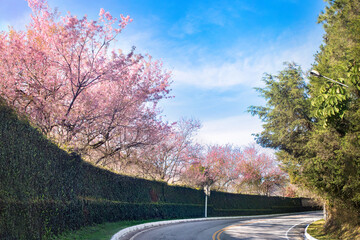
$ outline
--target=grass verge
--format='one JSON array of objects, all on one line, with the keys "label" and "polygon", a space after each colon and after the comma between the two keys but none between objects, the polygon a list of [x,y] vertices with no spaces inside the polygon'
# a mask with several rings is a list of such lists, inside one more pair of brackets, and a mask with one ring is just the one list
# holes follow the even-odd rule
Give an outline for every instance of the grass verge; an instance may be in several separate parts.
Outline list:
[{"label": "grass verge", "polygon": [[309,234],[313,237],[319,240],[336,240],[340,239],[335,236],[327,234],[324,230],[324,228],[325,220],[323,219],[316,221],[309,225],[309,226],[307,230],[308,234]]},{"label": "grass verge", "polygon": [[132,226],[144,223],[152,222],[161,220],[140,220],[138,221],[123,221],[107,223],[99,224],[97,225],[84,227],[78,230],[65,232],[62,234],[53,238],[53,239],[58,240],[110,240],[112,236],[122,229]]},{"label": "grass verge", "polygon": [[307,232],[313,237],[319,240],[351,240],[360,239],[360,226],[348,226],[347,224],[343,224],[340,228],[329,230],[331,231],[326,231],[324,230],[324,226],[325,222],[323,218],[311,224],[308,228]]}]

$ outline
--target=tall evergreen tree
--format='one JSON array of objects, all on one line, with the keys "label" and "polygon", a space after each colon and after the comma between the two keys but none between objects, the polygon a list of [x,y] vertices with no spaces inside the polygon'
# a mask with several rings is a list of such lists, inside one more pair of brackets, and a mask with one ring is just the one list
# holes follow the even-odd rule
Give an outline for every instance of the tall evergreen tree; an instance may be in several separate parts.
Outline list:
[{"label": "tall evergreen tree", "polygon": [[266,87],[257,89],[267,101],[266,107],[250,107],[249,110],[252,114],[257,115],[264,121],[264,131],[257,135],[257,141],[263,146],[278,149],[277,155],[290,175],[292,180],[306,186],[317,193],[326,200],[329,217],[327,221],[328,229],[338,229],[347,224],[354,229],[360,225],[360,105],[360,0],[327,0],[328,5],[323,13],[319,17],[319,23],[323,24],[325,30],[324,41],[315,57],[314,69],[324,75],[345,85],[342,85],[329,81],[322,77],[311,77],[308,85],[301,76],[301,69],[290,63],[278,76],[267,75],[264,79]]},{"label": "tall evergreen tree", "polygon": [[312,148],[315,154],[309,161],[309,166],[305,173],[308,177],[308,184],[328,199],[330,217],[327,226],[339,227],[346,222],[353,225],[360,225],[360,98],[360,76],[359,72],[360,54],[360,0],[329,0],[326,9],[319,17],[319,23],[323,24],[325,31],[324,42],[316,56],[314,68],[323,75],[344,83],[347,87],[331,83],[324,78],[320,79],[312,77],[310,81],[310,94],[313,108],[312,112],[318,122],[312,133],[311,140],[308,144],[308,149]]},{"label": "tall evergreen tree", "polygon": [[309,139],[309,134],[313,127],[313,122],[310,116],[310,103],[307,86],[302,75],[302,71],[300,67],[292,63],[287,63],[286,68],[277,75],[273,75],[267,74],[263,79],[265,86],[264,88],[255,88],[267,101],[266,107],[256,106],[250,106],[249,112],[254,115],[258,115],[264,123],[264,129],[260,134],[256,135],[257,141],[261,146],[273,148],[278,150],[278,156],[282,162],[285,169],[293,180],[299,178],[301,169],[297,167],[302,164],[307,153],[305,147]]}]

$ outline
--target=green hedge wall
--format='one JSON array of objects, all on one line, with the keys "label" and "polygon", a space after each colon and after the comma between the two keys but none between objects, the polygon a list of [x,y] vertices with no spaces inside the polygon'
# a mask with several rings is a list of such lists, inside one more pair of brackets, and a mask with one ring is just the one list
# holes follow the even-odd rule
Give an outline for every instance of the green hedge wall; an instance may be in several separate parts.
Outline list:
[{"label": "green hedge wall", "polygon": [[279,207],[284,206],[302,206],[301,198],[290,198],[276,197],[272,197],[253,195],[234,194],[230,193],[218,192],[212,192],[209,200],[209,204],[212,204],[218,208],[225,209],[271,209],[274,205]]},{"label": "green hedge wall", "polygon": [[[113,221],[137,219],[161,219],[199,217],[203,216],[204,192],[200,190],[176,186],[170,186],[162,182],[151,181],[124,176],[99,168],[85,162],[75,154],[70,154],[60,149],[35,129],[24,119],[19,118],[15,113],[0,100],[0,239],[51,239],[52,234],[57,234],[70,229],[77,229],[83,226],[109,221]],[[212,192],[209,201],[208,216],[226,216],[286,212],[310,210],[301,206],[301,199],[296,199],[235,194],[216,192]]]},{"label": "green hedge wall", "polygon": [[34,202],[6,202],[0,201],[0,224],[1,228],[0,235],[0,239],[51,239],[52,236],[60,233],[66,230],[77,229],[83,226],[107,222],[125,220],[162,219],[181,218],[191,218],[200,216],[203,212],[203,206],[199,205],[144,203],[126,203],[106,201],[79,201],[61,202],[42,201]]}]

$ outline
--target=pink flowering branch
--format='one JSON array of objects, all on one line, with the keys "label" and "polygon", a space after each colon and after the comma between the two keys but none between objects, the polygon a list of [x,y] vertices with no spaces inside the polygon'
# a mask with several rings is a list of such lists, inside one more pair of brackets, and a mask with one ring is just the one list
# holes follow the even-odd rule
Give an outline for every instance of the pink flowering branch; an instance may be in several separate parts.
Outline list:
[{"label": "pink flowering branch", "polygon": [[155,144],[168,128],[167,123],[162,122],[159,116],[160,112],[157,105],[160,100],[169,96],[170,73],[163,70],[161,62],[152,60],[150,56],[144,56],[134,53],[134,49],[128,54],[124,54],[119,51],[110,51],[111,44],[131,20],[129,16],[116,18],[101,8],[98,21],[90,20],[86,16],[79,18],[68,13],[64,18],[51,9],[45,0],[27,0],[32,12],[32,19],[25,32],[12,30],[0,33],[0,49],[2,53],[0,57],[0,94],[6,101],[20,112],[24,114],[47,135],[64,147],[75,149],[93,161],[105,165],[129,153],[129,149],[136,149]]}]

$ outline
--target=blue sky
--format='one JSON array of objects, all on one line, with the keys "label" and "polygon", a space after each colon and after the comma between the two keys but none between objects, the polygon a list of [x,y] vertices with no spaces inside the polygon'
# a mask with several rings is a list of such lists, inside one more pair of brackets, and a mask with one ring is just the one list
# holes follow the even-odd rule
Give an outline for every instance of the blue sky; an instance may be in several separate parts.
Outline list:
[{"label": "blue sky", "polygon": [[[101,1],[83,0],[48,0],[52,8],[57,7],[62,14],[68,11],[79,16],[87,14],[89,18],[97,19],[99,8],[103,8],[114,16],[129,15],[133,20],[122,33],[118,39],[117,46],[128,52],[132,46],[136,46],[136,53],[147,53],[164,62],[165,68],[172,71],[172,93],[176,97],[160,103],[166,120],[175,121],[182,117],[192,117],[202,121],[202,128],[197,135],[197,141],[207,144],[222,144],[229,143],[241,146],[246,145],[254,141],[251,134],[261,132],[261,122],[245,111],[251,105],[264,105],[264,100],[260,98],[254,88],[263,86],[261,80],[264,73],[275,74],[283,69],[283,61],[293,61],[301,65],[304,70],[309,70],[314,60],[314,55],[322,42],[323,28],[317,23],[317,17],[326,4],[321,0],[193,0],[105,0]],[[20,30],[29,20],[30,11],[25,0],[0,0],[0,30],[6,30],[9,24]]]}]

